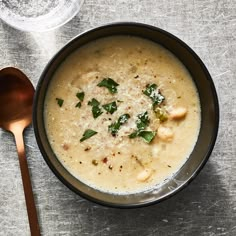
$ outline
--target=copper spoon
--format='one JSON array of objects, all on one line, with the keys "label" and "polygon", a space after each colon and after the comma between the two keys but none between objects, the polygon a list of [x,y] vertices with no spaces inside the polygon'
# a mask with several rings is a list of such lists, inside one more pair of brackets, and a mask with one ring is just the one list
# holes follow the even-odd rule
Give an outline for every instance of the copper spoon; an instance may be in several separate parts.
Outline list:
[{"label": "copper spoon", "polygon": [[32,122],[32,108],[34,93],[34,88],[27,76],[18,69],[12,67],[8,67],[0,70],[0,127],[6,130],[11,132],[15,137],[21,172],[26,203],[29,223],[30,225],[31,235],[36,236],[40,235],[40,231],[38,222],[37,213],[34,200],[28,167],[24,148],[23,133],[24,129]]}]

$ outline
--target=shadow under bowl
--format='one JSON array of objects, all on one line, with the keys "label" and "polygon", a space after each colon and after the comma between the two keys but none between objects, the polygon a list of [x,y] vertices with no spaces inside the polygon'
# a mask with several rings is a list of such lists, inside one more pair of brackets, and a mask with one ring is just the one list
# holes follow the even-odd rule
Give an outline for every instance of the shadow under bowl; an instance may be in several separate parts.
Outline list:
[{"label": "shadow under bowl", "polygon": [[[81,34],[72,40],[67,44],[53,57],[44,70],[38,83],[34,101],[33,124],[38,145],[41,152],[47,164],[59,179],[69,188],[80,195],[90,200],[103,205],[122,208],[131,208],[145,206],[159,202],[172,196],[189,184],[197,175],[207,161],[213,149],[217,135],[219,122],[219,108],[217,94],[211,77],[203,63],[193,50],[182,41],[173,35],[161,29],[152,26],[139,23],[125,22],[123,23],[115,23],[103,26],[93,29]],[[49,143],[44,124],[44,104],[45,98],[49,84],[55,72],[63,61],[72,53],[80,47],[96,39],[113,35],[129,35],[141,37],[151,40],[163,46],[171,52],[183,63],[190,73],[194,81],[198,91],[200,99],[201,113],[201,124],[198,139],[194,148],[189,158],[177,173],[170,179],[161,186],[152,190],[139,193],[123,195],[117,195],[99,191],[88,186],[76,178],[65,169],[54,153]]]}]

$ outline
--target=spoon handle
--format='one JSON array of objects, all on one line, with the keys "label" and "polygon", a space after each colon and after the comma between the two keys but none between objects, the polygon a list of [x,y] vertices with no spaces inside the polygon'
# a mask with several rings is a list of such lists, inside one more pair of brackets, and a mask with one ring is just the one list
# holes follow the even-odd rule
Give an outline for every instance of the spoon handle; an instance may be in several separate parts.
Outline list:
[{"label": "spoon handle", "polygon": [[25,151],[23,137],[23,131],[19,129],[17,129],[13,131],[15,138],[17,149],[19,160],[23,185],[27,210],[31,234],[33,236],[40,236],[40,232],[37,214],[36,208],[34,200],[29,172],[28,167]]}]

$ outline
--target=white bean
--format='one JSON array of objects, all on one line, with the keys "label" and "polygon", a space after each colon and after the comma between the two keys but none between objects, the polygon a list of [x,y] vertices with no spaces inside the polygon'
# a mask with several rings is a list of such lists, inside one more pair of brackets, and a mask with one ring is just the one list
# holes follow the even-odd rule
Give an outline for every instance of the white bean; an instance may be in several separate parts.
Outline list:
[{"label": "white bean", "polygon": [[145,169],[141,171],[137,176],[137,180],[143,182],[147,180],[149,177],[150,179],[151,173],[152,175],[152,170],[150,169]]},{"label": "white bean", "polygon": [[185,117],[187,113],[187,109],[184,107],[179,107],[175,108],[169,112],[169,117],[172,119],[181,119]]},{"label": "white bean", "polygon": [[158,129],[157,134],[160,139],[164,141],[171,141],[173,139],[174,135],[173,131],[169,128],[168,127],[160,126]]}]

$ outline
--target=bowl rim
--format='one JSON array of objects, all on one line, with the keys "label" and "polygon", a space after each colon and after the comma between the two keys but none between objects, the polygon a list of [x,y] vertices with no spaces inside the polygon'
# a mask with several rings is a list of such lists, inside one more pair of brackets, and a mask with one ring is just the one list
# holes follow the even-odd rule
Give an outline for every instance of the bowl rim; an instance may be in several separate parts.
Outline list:
[{"label": "bowl rim", "polygon": [[[203,168],[207,162],[210,156],[215,145],[218,133],[220,117],[219,103],[217,94],[215,86],[212,78],[208,70],[203,62],[200,58],[194,51],[194,50],[183,41],[179,38],[171,33],[160,28],[155,26],[143,23],[131,21],[123,21],[119,22],[113,22],[89,29],[77,35],[60,48],[48,62],[43,71],[38,81],[36,88],[33,105],[33,126],[37,143],[40,151],[45,161],[49,167],[59,180],[66,186],[71,190],[81,196],[91,201],[100,205],[117,208],[127,209],[128,208],[136,208],[149,206],[163,201],[173,196],[182,190],[192,182]],[[115,26],[123,27],[130,26],[134,26],[149,29],[153,31],[157,31],[176,41],[189,52],[196,62],[199,64],[203,71],[210,84],[211,91],[213,96],[212,97],[214,104],[215,117],[214,124],[214,129],[212,133],[210,142],[201,163],[197,167],[190,176],[187,181],[180,185],[170,192],[152,201],[148,202],[125,205],[103,201],[86,194],[76,188],[62,176],[59,173],[57,169],[51,162],[48,157],[48,155],[44,149],[42,142],[39,135],[40,131],[37,126],[37,104],[39,97],[40,89],[43,82],[44,78],[48,71],[51,65],[61,53],[82,37],[95,31],[101,30],[108,27],[117,27]]]}]

